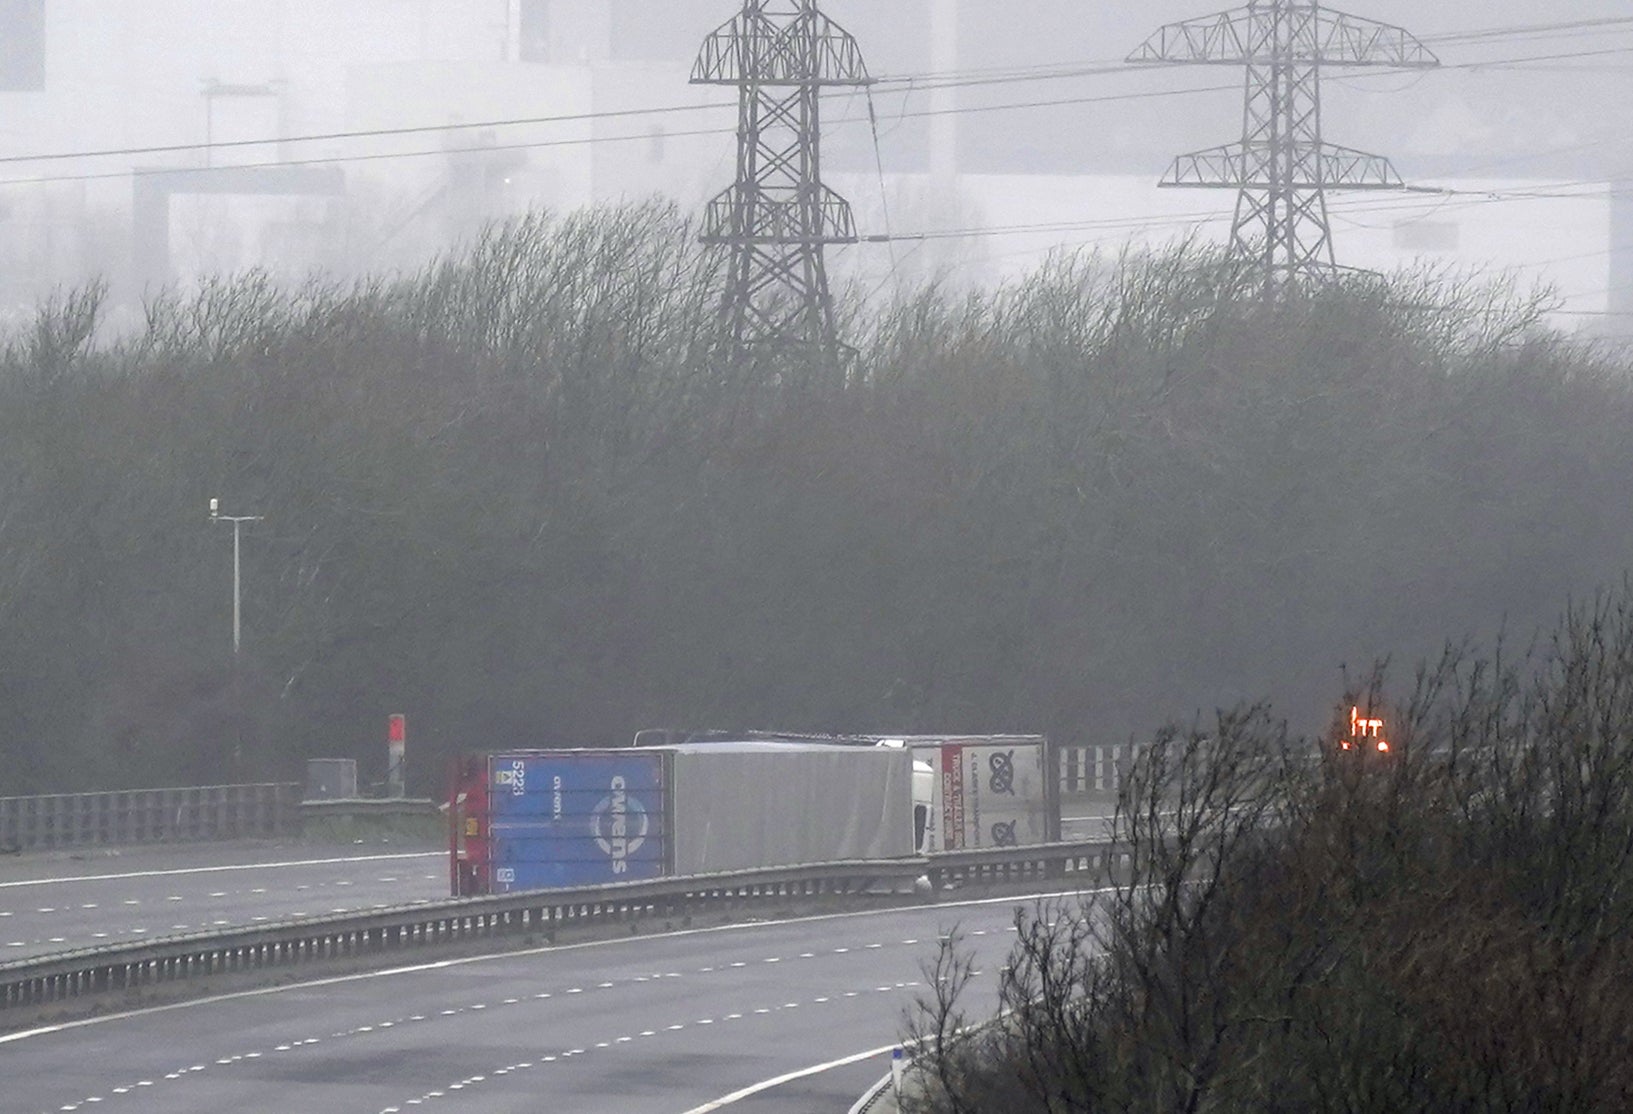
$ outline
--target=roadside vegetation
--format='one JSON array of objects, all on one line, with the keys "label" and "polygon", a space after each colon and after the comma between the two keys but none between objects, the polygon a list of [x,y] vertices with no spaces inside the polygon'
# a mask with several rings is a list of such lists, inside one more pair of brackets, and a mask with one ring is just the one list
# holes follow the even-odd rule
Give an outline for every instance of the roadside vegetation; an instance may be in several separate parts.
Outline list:
[{"label": "roadside vegetation", "polygon": [[[886,302],[846,304],[847,330],[862,352],[848,380],[818,368],[733,366],[711,344],[719,273],[683,219],[658,205],[511,221],[416,274],[285,289],[252,272],[152,299],[136,329],[110,334],[102,290],[64,292],[0,347],[0,794],[298,776],[306,756],[359,757],[364,782],[383,777],[385,715],[408,714],[411,789],[434,792],[446,753],[478,747],[619,744],[650,725],[837,731],[1040,731],[1064,743],[1123,742],[1164,719],[1267,694],[1301,723],[1325,715],[1343,663],[1427,650],[1447,630],[1475,630],[1502,614],[1512,630],[1535,630],[1564,598],[1620,576],[1633,534],[1629,361],[1549,332],[1538,300],[1497,283],[1429,273],[1351,284],[1271,308],[1232,299],[1222,261],[1196,246],[1127,257],[1065,256],[1002,288],[969,294],[934,285]],[[206,520],[211,496],[229,513],[267,516],[243,530],[243,654],[231,659],[231,530]]]},{"label": "roadside vegetation", "polygon": [[1420,671],[1407,701],[1383,711],[1379,677],[1351,698],[1395,727],[1389,756],[1338,751],[1331,742],[1296,746],[1261,708],[1225,713],[1204,729],[1159,734],[1124,791],[1117,824],[1133,860],[1105,892],[1020,915],[996,1018],[971,1003],[971,963],[955,938],[943,946],[910,1033],[925,1049],[917,1114],[1043,1114],[1135,1112],[1617,1112],[1633,1108],[1633,994],[1633,595],[1626,589],[1569,611],[1551,637],[1518,661],[1457,646]]}]

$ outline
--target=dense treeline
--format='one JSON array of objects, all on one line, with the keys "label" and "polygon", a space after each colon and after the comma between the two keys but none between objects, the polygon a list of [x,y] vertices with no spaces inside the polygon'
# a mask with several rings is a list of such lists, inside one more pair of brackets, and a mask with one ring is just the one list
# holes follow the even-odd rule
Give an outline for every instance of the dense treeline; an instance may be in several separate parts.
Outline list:
[{"label": "dense treeline", "polygon": [[[1231,299],[1220,260],[1195,248],[1123,259],[1063,258],[1015,285],[972,297],[937,288],[847,310],[862,353],[846,381],[795,366],[744,368],[716,359],[708,342],[718,275],[683,223],[663,207],[636,207],[496,226],[466,252],[405,278],[287,290],[251,273],[152,301],[138,327],[104,338],[98,290],[62,295],[4,345],[0,374],[0,793],[295,774],[306,755],[355,755],[378,777],[386,713],[407,712],[416,789],[435,784],[437,755],[463,747],[615,743],[652,724],[835,730],[1038,730],[1071,741],[1118,741],[1175,715],[1267,694],[1296,717],[1326,709],[1345,663],[1477,627],[1495,613],[1528,630],[1565,596],[1620,575],[1633,525],[1621,484],[1633,464],[1628,368],[1541,329],[1536,305],[1480,284],[1429,276],[1357,283],[1272,308]],[[267,516],[244,530],[244,648],[235,677],[230,651],[231,531],[205,519],[210,496],[228,513]]]},{"label": "dense treeline", "polygon": [[[1573,609],[1533,655],[1477,654],[1460,644],[1420,672],[1409,699],[1384,714],[1393,748],[1387,757],[1335,748],[1294,744],[1263,708],[1238,709],[1197,730],[1161,732],[1125,787],[1118,822],[1135,864],[1102,893],[1019,915],[1017,942],[1000,976],[1002,1012],[995,1018],[971,999],[972,961],[955,938],[940,950],[911,1029],[924,1050],[922,1084],[905,1108],[918,1114],[1110,1114],[1252,1111],[1333,1114],[1547,1111],[1613,1114],[1633,1108],[1633,995],[1633,895],[1626,884],[1633,865],[1633,589]],[[1379,678],[1354,698],[1381,713]]]}]

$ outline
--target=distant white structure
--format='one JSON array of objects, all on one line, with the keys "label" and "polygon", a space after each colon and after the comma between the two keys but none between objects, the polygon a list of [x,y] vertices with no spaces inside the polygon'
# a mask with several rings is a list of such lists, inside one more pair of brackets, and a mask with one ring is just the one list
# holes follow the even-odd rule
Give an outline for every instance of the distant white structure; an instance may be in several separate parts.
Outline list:
[{"label": "distant white structure", "polygon": [[709,148],[668,142],[669,131],[721,128],[720,150],[729,145],[730,111],[617,116],[622,110],[719,103],[719,93],[687,86],[688,60],[625,60],[611,50],[611,7],[602,0],[183,0],[0,0],[0,18],[20,14],[32,21],[34,65],[0,91],[0,182],[0,303],[31,303],[43,290],[105,274],[120,293],[135,294],[163,283],[256,265],[292,277],[318,269],[346,273],[417,263],[474,231],[487,219],[543,206],[561,211],[617,195],[703,194],[715,166],[683,156]]},{"label": "distant white structure", "polygon": [[[315,271],[341,275],[417,266],[499,216],[663,194],[694,210],[731,175],[735,115],[731,93],[686,82],[699,41],[737,6],[730,0],[0,0],[8,48],[0,53],[0,310],[23,313],[50,289],[104,276],[128,303],[161,285],[254,266],[295,281]],[[973,143],[957,110],[994,95],[1025,102],[1037,86],[996,93],[933,82],[877,106],[885,175],[876,169],[867,101],[858,93],[832,97],[825,107],[827,179],[854,204],[863,234],[969,231],[977,234],[859,245],[834,254],[834,276],[879,293],[934,273],[972,286],[1019,275],[1059,247],[1120,248],[1227,235],[1231,195],[1156,189],[1167,155],[1131,155],[1127,146],[1040,173],[1050,151],[1018,144],[1013,170]],[[1633,191],[1617,182],[1447,179],[1422,175],[1451,129],[1424,127],[1396,162],[1411,184],[1448,187],[1456,193],[1335,197],[1331,214],[1341,263],[1386,270],[1424,260],[1511,270],[1524,282],[1552,282],[1564,299],[1560,325],[1633,335]],[[858,34],[875,73],[990,71],[987,42],[960,29],[984,15],[972,0],[829,0],[833,15]],[[1182,139],[1151,135],[1153,152],[1177,149]],[[1025,130],[1026,112],[996,117]],[[905,106],[930,115],[892,117]]]}]

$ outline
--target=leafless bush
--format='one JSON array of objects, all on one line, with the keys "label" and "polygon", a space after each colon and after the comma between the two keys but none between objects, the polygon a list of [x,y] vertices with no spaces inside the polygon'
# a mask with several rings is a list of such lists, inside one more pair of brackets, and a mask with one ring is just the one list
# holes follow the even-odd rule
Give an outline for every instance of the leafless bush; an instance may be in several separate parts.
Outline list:
[{"label": "leafless bush", "polygon": [[[508,221],[415,273],[283,285],[253,272],[155,296],[135,336],[103,336],[97,289],[62,296],[0,346],[0,736],[13,792],[297,774],[306,755],[354,755],[378,770],[381,709],[410,711],[427,783],[443,753],[502,739],[539,745],[618,742],[652,722],[918,732],[1040,729],[1068,744],[1145,735],[1160,708],[1226,706],[1270,690],[1300,725],[1325,713],[1333,662],[1434,647],[1445,630],[1476,630],[1500,599],[1515,630],[1544,622],[1562,597],[1620,574],[1633,521],[1621,488],[1632,467],[1633,388],[1623,366],[1541,330],[1534,302],[1446,274],[1325,288],[1275,306],[1235,299],[1229,262],[1198,244],[1118,255],[1061,255],[1033,274],[976,295],[911,289],[886,304],[849,303],[860,360],[842,381],[811,365],[719,359],[718,265],[672,208],[640,205]],[[245,540],[243,694],[255,710],[257,771],[222,769],[220,734],[229,688],[227,539],[200,514],[210,496],[267,515]]]},{"label": "leafless bush", "polygon": [[[1621,1111],[1633,1100],[1633,1072],[1624,1053],[1633,1034],[1633,888],[1633,604],[1626,590],[1571,610],[1546,648],[1515,661],[1457,646],[1419,673],[1412,697],[1381,715],[1391,725],[1389,754],[1338,751],[1330,739],[1304,750],[1288,746],[1261,711],[1221,717],[1217,732],[1163,733],[1148,751],[1124,796],[1121,819],[1134,870],[1066,916],[1023,915],[1001,994],[1007,1014],[959,1045],[958,1071],[943,1074],[933,1053],[925,1072],[939,1081],[921,1109],[971,1111]],[[1382,710],[1380,673],[1345,702]],[[1027,1096],[1025,1103],[993,1099],[1007,1087]],[[956,1015],[958,1001],[937,1004],[930,1016]]]}]

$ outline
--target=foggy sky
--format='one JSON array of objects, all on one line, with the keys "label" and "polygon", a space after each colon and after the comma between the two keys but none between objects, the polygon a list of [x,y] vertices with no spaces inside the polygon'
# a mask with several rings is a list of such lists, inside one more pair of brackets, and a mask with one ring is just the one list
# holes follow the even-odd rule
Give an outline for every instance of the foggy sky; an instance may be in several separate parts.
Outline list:
[{"label": "foggy sky", "polygon": [[[688,88],[685,77],[704,37],[739,11],[739,0],[551,0],[548,19],[564,26],[589,14],[610,18],[610,43],[589,77],[567,55],[549,59],[559,72],[523,65],[495,78],[491,60],[503,57],[507,0],[415,0],[345,5],[336,0],[142,0],[45,0],[45,89],[0,94],[0,157],[174,145],[167,154],[10,164],[0,194],[0,218],[13,222],[0,245],[0,302],[28,305],[43,290],[111,271],[118,291],[135,292],[145,277],[138,271],[125,283],[132,170],[198,165],[213,158],[336,158],[364,219],[380,217],[347,245],[311,215],[260,214],[258,227],[280,222],[311,242],[291,250],[291,269],[409,265],[470,230],[427,225],[430,159],[370,163],[381,151],[472,142],[470,134],[389,144],[364,139],[239,153],[205,151],[209,135],[239,139],[446,126],[483,119],[694,104],[712,92],[718,132],[730,130],[729,91]],[[1432,73],[1384,74],[1324,71],[1324,133],[1329,142],[1389,156],[1408,180],[1498,177],[1599,182],[1633,177],[1633,53],[1612,53],[1509,68],[1469,68],[1476,62],[1587,51],[1633,50],[1633,27],[1456,42],[1449,34],[1627,16],[1626,0],[1563,0],[1543,7],[1506,0],[1353,0],[1353,14],[1400,24],[1428,41],[1446,66]],[[1236,141],[1242,129],[1241,71],[1232,67],[1121,68],[1120,61],[1163,24],[1221,10],[1205,0],[1156,0],[1146,5],[1078,0],[961,0],[956,70],[963,74],[1027,67],[1105,65],[1113,72],[963,86],[956,91],[957,170],[966,175],[1125,175],[1154,183],[1177,154]],[[932,66],[928,0],[824,0],[823,9],[858,39],[876,87],[877,151],[862,95],[836,92],[825,101],[824,169],[837,173],[919,173],[929,166],[931,93],[921,87]],[[700,133],[669,143],[672,166],[655,172],[635,144],[596,142],[588,169],[568,165],[583,149],[552,147],[562,133],[512,129],[506,139],[540,144],[527,158],[537,175],[532,187],[518,179],[512,204],[453,206],[473,220],[542,204],[563,207],[662,190],[691,207],[726,183],[733,154],[729,135]],[[177,268],[278,263],[248,232],[188,232],[197,222],[180,204],[173,212]],[[213,80],[276,93],[207,103],[202,92]],[[616,120],[606,132],[643,132],[664,122]],[[956,226],[957,214],[925,213],[923,227]],[[0,15],[30,6],[40,0],[0,0]]]},{"label": "foggy sky", "polygon": [[[1633,27],[1616,32],[1510,37],[1483,43],[1430,43],[1447,68],[1429,77],[1358,76],[1352,71],[1328,71],[1324,108],[1329,131],[1346,145],[1391,151],[1406,169],[1424,173],[1454,172],[1491,153],[1517,154],[1608,135],[1618,138],[1616,148],[1515,164],[1515,171],[1543,176],[1624,173],[1631,169],[1628,105],[1633,98],[1633,55],[1612,55],[1488,71],[1463,69],[1473,62],[1633,46]],[[960,124],[964,170],[1068,173],[1107,168],[1132,170],[1148,165],[1154,154],[1229,141],[1240,128],[1241,98],[1226,95],[1150,104],[1040,106],[1029,110],[967,115]],[[1122,59],[1163,23],[1200,17],[1230,7],[1202,0],[1162,0],[1136,5],[1078,0],[1026,0],[1023,4],[962,0],[959,69],[966,70]],[[1625,0],[1564,0],[1544,6],[1510,0],[1356,0],[1332,7],[1358,16],[1396,24],[1425,39],[1468,32],[1628,16]],[[921,27],[929,10],[928,0],[826,0],[822,9],[858,38],[872,74],[886,77],[926,72],[930,63]],[[621,0],[614,33],[643,53],[689,57],[704,33],[737,10],[731,0]],[[1022,83],[962,91],[965,106],[1129,90],[1153,90],[1229,81],[1228,70],[1188,69],[1149,74]],[[915,137],[899,137],[910,151]]]}]

